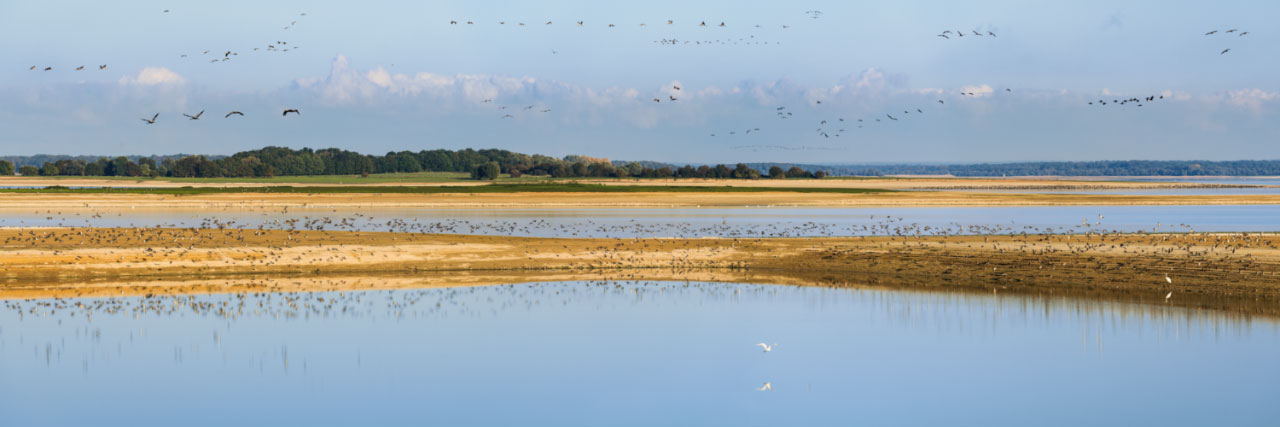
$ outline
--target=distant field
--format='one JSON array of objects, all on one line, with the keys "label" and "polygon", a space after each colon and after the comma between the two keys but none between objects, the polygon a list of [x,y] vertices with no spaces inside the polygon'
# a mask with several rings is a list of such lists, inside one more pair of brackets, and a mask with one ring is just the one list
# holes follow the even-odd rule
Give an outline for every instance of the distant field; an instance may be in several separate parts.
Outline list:
[{"label": "distant field", "polygon": [[72,188],[55,186],[42,188],[0,188],[0,193],[41,194],[132,194],[189,195],[243,193],[328,194],[359,194],[382,193],[407,194],[480,193],[634,193],[651,192],[674,193],[749,193],[770,192],[858,194],[887,192],[892,190],[828,187],[751,187],[632,185],[624,186],[566,183],[532,183],[526,184],[496,183],[487,185],[451,186],[313,186],[302,187],[282,186],[252,187],[188,187],[166,188],[129,187],[119,188]]},{"label": "distant field", "polygon": [[31,179],[54,180],[81,180],[88,179],[114,181],[123,181],[140,183],[153,182],[227,183],[269,183],[350,184],[406,183],[415,182],[440,182],[471,181],[469,174],[458,172],[419,172],[417,173],[396,173],[372,174],[367,177],[356,175],[281,176],[266,178],[236,177],[228,178],[197,178],[165,177],[151,178],[141,177],[95,176],[51,176],[29,177]]}]

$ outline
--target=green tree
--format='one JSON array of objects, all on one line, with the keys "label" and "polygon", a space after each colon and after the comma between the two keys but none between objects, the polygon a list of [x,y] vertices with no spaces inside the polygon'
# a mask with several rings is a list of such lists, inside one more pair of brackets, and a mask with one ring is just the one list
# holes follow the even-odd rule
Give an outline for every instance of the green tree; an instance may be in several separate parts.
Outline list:
[{"label": "green tree", "polygon": [[769,177],[773,179],[783,179],[787,177],[784,171],[781,167],[775,165],[769,168]]},{"label": "green tree", "polygon": [[45,176],[57,176],[60,172],[57,166],[52,162],[46,162],[40,169],[39,174]]},{"label": "green tree", "polygon": [[103,176],[105,172],[103,166],[97,162],[90,162],[85,165],[84,175],[89,176]]},{"label": "green tree", "polygon": [[7,160],[0,160],[0,176],[9,176],[14,175],[15,172],[13,163]]},{"label": "green tree", "polygon": [[586,164],[581,162],[572,163],[571,170],[573,177],[583,177],[588,175],[588,169]]},{"label": "green tree", "polygon": [[722,179],[731,177],[731,171],[725,164],[719,164],[715,166],[713,172],[712,177]]},{"label": "green tree", "polygon": [[491,161],[481,165],[477,165],[473,170],[471,174],[472,179],[481,180],[496,180],[500,174],[500,167],[497,161]]},{"label": "green tree", "polygon": [[23,176],[35,176],[39,174],[39,169],[34,166],[30,165],[23,165],[18,170],[19,174]]}]

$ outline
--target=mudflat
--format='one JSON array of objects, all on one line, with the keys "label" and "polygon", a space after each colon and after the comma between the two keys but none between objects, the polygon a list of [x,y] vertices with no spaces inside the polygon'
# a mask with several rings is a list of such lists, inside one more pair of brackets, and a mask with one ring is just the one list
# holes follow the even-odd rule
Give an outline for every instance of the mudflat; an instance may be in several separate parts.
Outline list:
[{"label": "mudflat", "polygon": [[205,279],[210,286],[273,278],[275,291],[290,291],[287,279],[350,275],[437,276],[433,283],[458,285],[603,278],[657,280],[712,280],[833,285],[873,285],[961,291],[1084,294],[1149,302],[1280,315],[1280,235],[1262,233],[1125,234],[791,238],[604,239],[538,238],[346,231],[149,228],[0,228],[0,298],[30,298],[43,292],[136,294],[159,292],[166,284]]},{"label": "mudflat", "polygon": [[[1251,185],[1154,181],[1160,177],[1062,177],[964,178],[933,176],[911,177],[828,178],[824,179],[759,179],[755,180],[686,178],[678,179],[630,179],[600,178],[504,180],[500,183],[582,183],[624,186],[697,186],[775,188],[832,188],[910,190],[944,189],[949,190],[1088,190],[1223,188],[1258,187]],[[310,177],[299,177],[201,179],[69,177],[0,177],[0,187],[43,187],[54,186],[79,187],[157,188],[257,188],[275,186],[313,187],[332,186],[364,187],[393,185],[423,187],[488,185],[490,181],[476,181],[460,179],[441,180],[437,179],[416,181],[410,178],[391,181],[377,178],[365,179],[358,176],[342,177],[338,176]]]}]

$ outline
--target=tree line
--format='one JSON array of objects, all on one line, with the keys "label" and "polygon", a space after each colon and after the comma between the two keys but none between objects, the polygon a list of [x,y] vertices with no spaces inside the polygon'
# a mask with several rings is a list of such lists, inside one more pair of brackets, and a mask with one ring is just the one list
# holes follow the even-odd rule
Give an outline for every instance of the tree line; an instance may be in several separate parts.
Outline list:
[{"label": "tree line", "polygon": [[225,157],[190,155],[178,157],[125,157],[87,159],[80,157],[68,157],[47,161],[39,166],[23,165],[14,171],[12,162],[0,159],[0,175],[18,173],[25,176],[102,176],[202,178],[207,177],[255,177],[329,175],[366,175],[380,173],[447,172],[470,173],[473,179],[495,179],[502,174],[518,177],[526,175],[561,177],[712,178],[744,179],[775,178],[821,178],[827,174],[823,171],[808,171],[794,166],[789,169],[773,167],[764,175],[760,170],[741,163],[731,167],[724,164],[674,167],[635,162],[615,163],[605,159],[574,155],[558,158],[538,154],[531,155],[498,149],[429,150],[389,152],[382,156],[364,154],[335,148],[314,150],[309,148],[266,147],[262,149],[239,152]]}]

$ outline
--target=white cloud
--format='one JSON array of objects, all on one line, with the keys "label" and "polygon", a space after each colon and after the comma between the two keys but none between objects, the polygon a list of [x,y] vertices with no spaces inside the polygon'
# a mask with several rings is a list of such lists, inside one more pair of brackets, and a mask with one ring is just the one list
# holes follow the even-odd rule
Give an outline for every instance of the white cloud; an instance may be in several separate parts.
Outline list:
[{"label": "white cloud", "polygon": [[136,75],[123,77],[118,81],[122,85],[153,86],[164,85],[180,85],[185,83],[187,79],[167,68],[161,67],[145,67]]},{"label": "white cloud", "polygon": [[1228,105],[1249,109],[1255,112],[1260,111],[1264,103],[1280,100],[1280,93],[1268,91],[1256,88],[1237,90],[1227,92],[1224,102]]},{"label": "white cloud", "polygon": [[984,84],[979,86],[971,85],[964,86],[960,88],[961,93],[972,94],[967,96],[987,97],[992,95],[994,92],[993,88],[988,85]]}]

